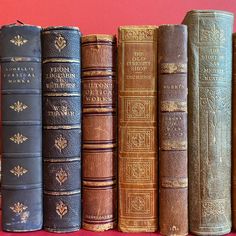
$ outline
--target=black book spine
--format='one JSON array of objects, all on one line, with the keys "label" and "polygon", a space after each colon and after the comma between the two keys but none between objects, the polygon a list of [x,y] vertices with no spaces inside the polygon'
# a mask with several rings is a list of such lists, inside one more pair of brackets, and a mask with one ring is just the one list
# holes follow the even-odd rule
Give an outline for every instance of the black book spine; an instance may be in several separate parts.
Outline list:
[{"label": "black book spine", "polygon": [[81,90],[80,59],[80,32],[78,28],[70,27],[51,27],[43,30],[42,36],[43,54],[43,148],[44,170],[44,229],[48,231],[57,232],[69,232],[79,230],[81,223],[81,98],[80,94]]},{"label": "black book spine", "polygon": [[2,102],[1,106],[2,122],[2,133],[1,137],[2,145],[2,195],[3,199],[2,206],[2,226],[4,231],[21,232],[39,230],[42,226],[42,126],[41,91],[41,42],[40,37],[41,31],[40,27],[21,25],[9,25],[1,27],[0,36],[1,81],[1,90]]}]

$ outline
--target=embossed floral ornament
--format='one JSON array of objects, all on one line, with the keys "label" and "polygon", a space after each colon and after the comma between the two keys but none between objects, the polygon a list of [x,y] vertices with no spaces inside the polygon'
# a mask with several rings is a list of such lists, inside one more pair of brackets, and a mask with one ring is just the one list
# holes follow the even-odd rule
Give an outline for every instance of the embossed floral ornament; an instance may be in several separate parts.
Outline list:
[{"label": "embossed floral ornament", "polygon": [[10,136],[10,140],[17,144],[21,144],[27,140],[28,138],[19,133],[16,134],[14,134],[11,138]]},{"label": "embossed floral ornament", "polygon": [[208,28],[203,28],[200,32],[200,40],[203,41],[225,41],[225,33],[223,29],[221,29],[214,24],[212,25],[213,24],[209,25],[208,24]]},{"label": "embossed floral ornament", "polygon": [[19,113],[20,112],[21,112],[26,109],[28,108],[28,106],[19,101],[16,102],[12,105],[10,107],[11,109]]},{"label": "embossed floral ornament", "polygon": [[68,175],[66,171],[61,168],[60,170],[56,172],[56,179],[59,183],[61,185],[68,179]]},{"label": "embossed floral ornament", "polygon": [[67,43],[64,37],[60,34],[56,37],[56,38],[54,42],[55,47],[57,48],[60,53],[61,51],[61,50],[65,48],[67,44]]},{"label": "embossed floral ornament", "polygon": [[19,202],[16,203],[12,206],[10,206],[10,209],[15,213],[19,214],[26,210],[28,207],[23,204]]},{"label": "embossed floral ornament", "polygon": [[60,217],[61,219],[66,213],[67,215],[68,209],[67,205],[65,205],[61,200],[60,202],[56,204],[56,212]]},{"label": "embossed floral ornament", "polygon": [[55,139],[55,141],[54,146],[58,149],[59,149],[60,152],[68,146],[68,141],[65,139],[67,138],[65,138],[61,135]]},{"label": "embossed floral ornament", "polygon": [[10,42],[19,47],[23,45],[27,42],[28,42],[28,40],[23,38],[22,36],[18,35],[16,36],[12,39],[11,38]]},{"label": "embossed floral ornament", "polygon": [[12,169],[9,171],[19,178],[21,176],[28,172],[28,170],[27,170],[22,167],[18,165],[19,166],[16,166]]}]

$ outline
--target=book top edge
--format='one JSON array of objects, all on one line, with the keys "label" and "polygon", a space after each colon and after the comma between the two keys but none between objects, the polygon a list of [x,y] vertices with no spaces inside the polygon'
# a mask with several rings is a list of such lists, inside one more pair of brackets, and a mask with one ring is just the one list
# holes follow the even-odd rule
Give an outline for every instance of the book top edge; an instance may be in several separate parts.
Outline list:
[{"label": "book top edge", "polygon": [[43,28],[43,32],[57,30],[72,30],[79,31],[81,30],[77,27],[73,26],[51,26]]},{"label": "book top edge", "polygon": [[221,10],[207,9],[204,10],[192,10],[188,12],[187,13],[186,15],[201,14],[210,14],[208,13],[213,14],[217,14],[231,16],[233,17],[235,15],[231,12]]},{"label": "book top edge", "polygon": [[26,24],[4,24],[6,25],[3,25],[2,24],[1,29],[6,28],[21,27],[28,27],[42,29],[42,27],[41,26]]},{"label": "book top edge", "polygon": [[119,26],[118,29],[120,30],[122,30],[125,29],[123,30],[128,29],[156,29],[159,27],[156,25],[129,25],[127,26]]},{"label": "book top edge", "polygon": [[116,41],[116,37],[115,35],[101,34],[89,34],[87,35],[83,35],[81,38],[82,43],[90,42],[103,41],[113,42]]}]

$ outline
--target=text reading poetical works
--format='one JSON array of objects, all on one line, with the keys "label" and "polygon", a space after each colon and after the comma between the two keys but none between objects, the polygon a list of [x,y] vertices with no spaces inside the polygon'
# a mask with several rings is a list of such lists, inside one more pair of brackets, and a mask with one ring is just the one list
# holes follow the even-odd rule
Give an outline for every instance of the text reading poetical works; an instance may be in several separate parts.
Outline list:
[{"label": "text reading poetical works", "polygon": [[23,45],[28,42],[28,40],[23,38],[22,36],[18,35],[16,35],[12,40],[11,38],[10,42],[19,47]]},{"label": "text reading poetical works", "polygon": [[54,42],[54,44],[58,51],[61,52],[61,50],[65,48],[67,44],[67,43],[64,37],[60,34],[58,34]]},{"label": "text reading poetical works", "polygon": [[11,137],[10,138],[11,141],[19,145],[20,144],[24,143],[28,138],[23,135],[19,133],[18,133],[16,134],[15,134]]},{"label": "text reading poetical works", "polygon": [[21,112],[28,108],[28,106],[23,103],[19,101],[16,102],[10,106],[11,109],[19,113],[20,112]]},{"label": "text reading poetical works", "polygon": [[60,202],[56,204],[56,212],[62,220],[63,216],[67,214],[68,212],[68,207],[64,202],[60,201],[58,201]]},{"label": "text reading poetical works", "polygon": [[55,141],[54,145],[60,152],[68,146],[68,142],[66,138],[61,135],[55,139]]},{"label": "text reading poetical works", "polygon": [[59,168],[61,169],[56,172],[56,179],[59,183],[61,185],[68,179],[68,175],[66,171],[61,168]]},{"label": "text reading poetical works", "polygon": [[21,176],[28,172],[28,170],[18,165],[19,166],[15,166],[12,170],[11,168],[10,172],[19,178]]}]

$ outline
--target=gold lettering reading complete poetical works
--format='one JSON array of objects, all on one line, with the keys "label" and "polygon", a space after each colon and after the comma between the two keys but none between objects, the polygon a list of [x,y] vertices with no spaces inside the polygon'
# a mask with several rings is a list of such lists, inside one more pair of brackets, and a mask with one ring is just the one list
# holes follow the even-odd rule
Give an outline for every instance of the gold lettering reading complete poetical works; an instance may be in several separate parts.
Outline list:
[{"label": "gold lettering reading complete poetical works", "polygon": [[54,145],[60,152],[68,146],[68,142],[66,138],[61,135],[55,139]]},{"label": "gold lettering reading complete poetical works", "polygon": [[20,144],[21,144],[27,140],[28,138],[23,135],[19,133],[15,134],[11,137],[10,138],[11,141],[19,145]]},{"label": "gold lettering reading complete poetical works", "polygon": [[68,179],[68,175],[66,171],[61,168],[59,168],[61,169],[56,172],[56,179],[59,183],[61,185]]},{"label": "gold lettering reading complete poetical works", "polygon": [[51,110],[47,112],[48,114],[48,116],[54,117],[63,116],[61,117],[66,116],[75,116],[75,112],[70,109],[67,104],[64,104],[63,106],[63,102],[62,100],[61,105],[55,106],[57,105],[52,105],[52,110]]},{"label": "gold lettering reading complete poetical works", "polygon": [[15,102],[14,104],[10,105],[10,108],[15,111],[19,113],[20,112],[21,112],[26,109],[28,108],[28,106],[19,101]]},{"label": "gold lettering reading complete poetical works", "polygon": [[46,81],[46,88],[49,89],[64,89],[75,88],[76,86],[75,80],[76,78],[76,74],[71,72],[71,71],[70,67],[59,66],[57,67],[50,67],[48,73],[45,73],[45,80],[49,80],[49,82]]},{"label": "gold lettering reading complete poetical works", "polygon": [[128,41],[150,41],[155,40],[155,38],[154,32],[155,34],[154,28],[146,29],[148,28],[142,29],[143,28],[137,29],[131,29],[129,28],[128,30],[124,30],[123,36],[123,40]]},{"label": "gold lettering reading complete poetical works", "polygon": [[60,34],[58,34],[54,42],[54,44],[56,48],[60,53],[61,51],[61,50],[65,48],[67,44],[67,43],[64,37]]},{"label": "gold lettering reading complete poetical works", "polygon": [[11,38],[10,42],[19,47],[23,45],[28,42],[28,40],[23,38],[22,36],[18,35],[16,35],[12,40]]},{"label": "gold lettering reading complete poetical works", "polygon": [[84,102],[89,103],[93,103],[107,102],[111,103],[113,98],[114,92],[114,84],[111,80],[109,81],[92,81],[84,82],[83,91],[83,98]]},{"label": "gold lettering reading complete poetical works", "polygon": [[61,201],[58,201],[60,202],[56,204],[56,213],[60,216],[61,220],[65,214],[66,215],[68,211],[68,208],[66,204]]},{"label": "gold lettering reading complete poetical works", "polygon": [[[151,63],[147,58],[145,55],[145,53],[141,51],[134,51],[132,57],[126,63],[127,67],[128,66],[130,71],[133,72],[139,73],[142,72],[146,72],[151,65]],[[134,77],[130,78],[131,79]]]},{"label": "gold lettering reading complete poetical works", "polygon": [[160,73],[172,74],[177,73],[187,73],[187,65],[186,63],[182,64],[184,63],[162,63],[160,66]]},{"label": "gold lettering reading complete poetical works", "polygon": [[12,169],[9,171],[19,178],[21,176],[28,172],[28,170],[18,165],[19,166],[16,166]]},{"label": "gold lettering reading complete poetical works", "polygon": [[3,78],[7,79],[8,81],[8,83],[12,84],[16,83],[19,84],[26,84],[30,83],[31,79],[35,78],[36,77],[34,68],[32,67],[5,67],[2,69],[3,73]]}]

